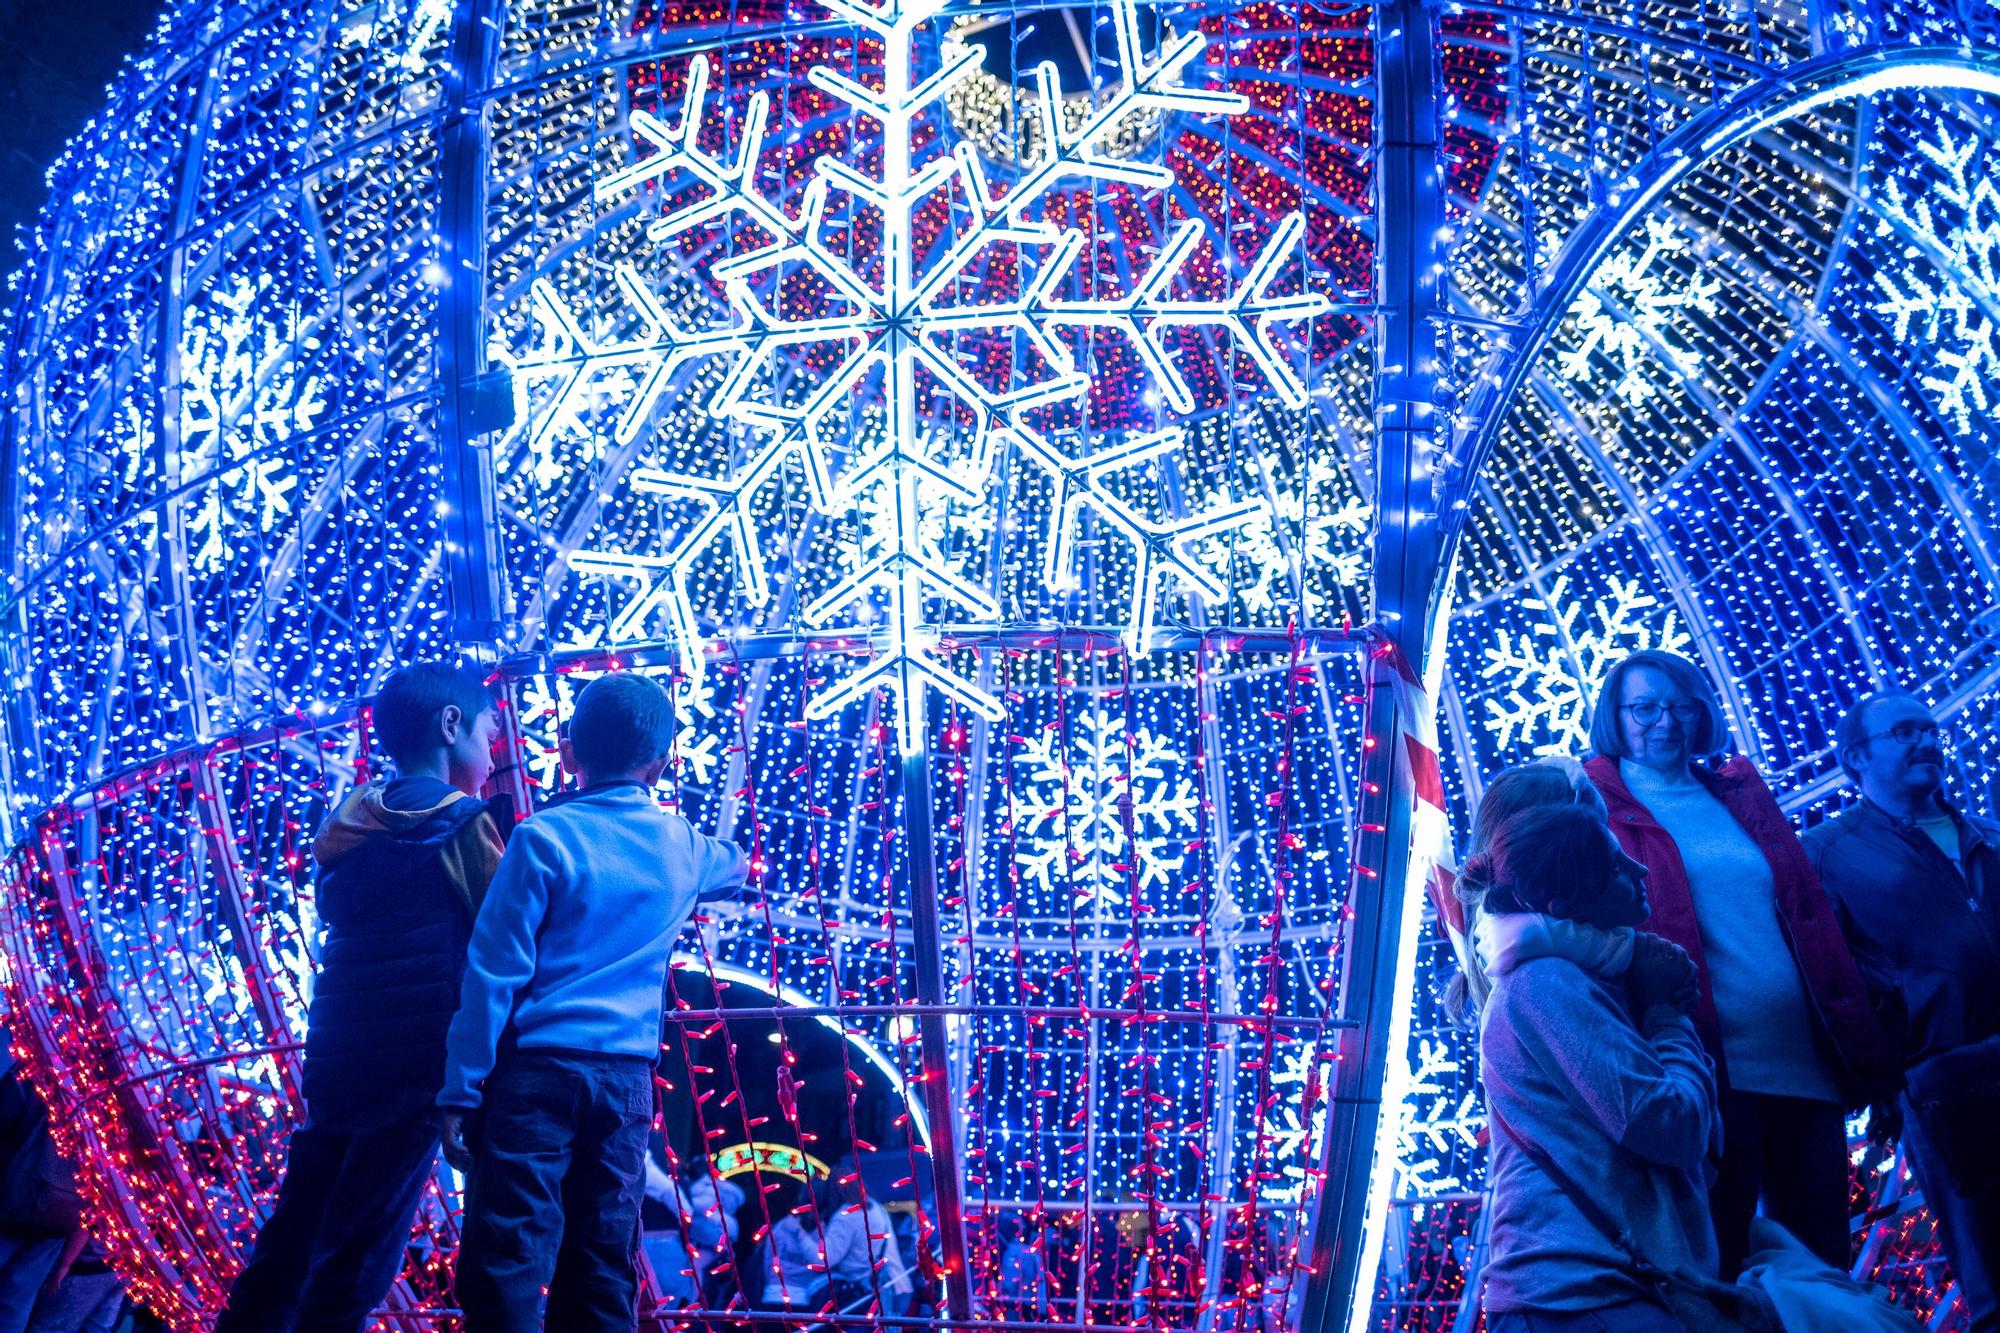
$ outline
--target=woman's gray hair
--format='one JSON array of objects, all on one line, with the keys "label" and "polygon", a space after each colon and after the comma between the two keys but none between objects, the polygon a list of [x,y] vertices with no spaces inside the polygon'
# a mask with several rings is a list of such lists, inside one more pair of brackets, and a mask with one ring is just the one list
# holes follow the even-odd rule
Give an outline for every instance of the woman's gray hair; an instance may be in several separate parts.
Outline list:
[{"label": "woman's gray hair", "polygon": [[1650,649],[1636,652],[1617,662],[1606,672],[1592,710],[1589,739],[1593,754],[1614,759],[1628,756],[1619,717],[1626,674],[1643,666],[1660,672],[1681,693],[1700,704],[1702,715],[1694,722],[1690,742],[1690,757],[1708,757],[1726,747],[1727,731],[1713,686],[1698,666],[1684,657],[1666,651]]}]

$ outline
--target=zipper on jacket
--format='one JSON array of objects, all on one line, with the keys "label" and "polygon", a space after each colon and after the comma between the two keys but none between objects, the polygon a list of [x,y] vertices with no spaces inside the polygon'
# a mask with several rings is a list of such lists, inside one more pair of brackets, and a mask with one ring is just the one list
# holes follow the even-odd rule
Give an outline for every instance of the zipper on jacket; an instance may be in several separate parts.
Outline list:
[{"label": "zipper on jacket", "polygon": [[2000,954],[2000,940],[1993,934],[1992,917],[1978,896],[1970,862],[1971,847],[1962,847],[1960,859],[1954,862],[1926,833],[1915,827],[1914,822],[1891,816],[1877,808],[1876,813],[1889,822],[1891,829],[1903,847],[1918,857],[1920,863],[1928,857],[1934,857],[1948,866],[1963,888],[1965,903],[1991,952]]}]

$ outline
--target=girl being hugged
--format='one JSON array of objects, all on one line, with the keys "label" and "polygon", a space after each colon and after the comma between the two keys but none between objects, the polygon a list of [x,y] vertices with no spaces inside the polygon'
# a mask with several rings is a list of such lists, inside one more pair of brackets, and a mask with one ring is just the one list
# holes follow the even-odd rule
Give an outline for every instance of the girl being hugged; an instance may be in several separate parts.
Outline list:
[{"label": "girl being hugged", "polygon": [[1635,1253],[1657,1269],[1713,1281],[1719,1267],[1704,1170],[1717,1126],[1715,1080],[1690,1016],[1697,997],[1697,973],[1684,950],[1633,928],[1647,917],[1646,869],[1621,850],[1595,808],[1566,803],[1525,809],[1499,822],[1463,873],[1482,900],[1475,940],[1492,987],[1480,1014],[1482,1070],[1491,1121],[1493,1209],[1484,1300],[1492,1333],[1611,1327],[1641,1333],[1682,1327],[1634,1264]]}]

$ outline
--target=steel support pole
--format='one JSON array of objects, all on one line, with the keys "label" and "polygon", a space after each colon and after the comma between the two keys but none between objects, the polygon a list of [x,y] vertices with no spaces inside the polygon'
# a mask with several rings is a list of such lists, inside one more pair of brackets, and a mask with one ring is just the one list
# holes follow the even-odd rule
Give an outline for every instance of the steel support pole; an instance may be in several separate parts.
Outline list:
[{"label": "steel support pole", "polygon": [[[911,907],[912,950],[918,998],[923,1007],[918,1020],[925,1110],[930,1123],[929,1157],[940,1233],[947,1311],[952,1320],[967,1320],[971,1314],[970,1284],[965,1252],[957,1120],[951,1094],[950,1041],[945,1009],[950,1003],[944,973],[944,942],[940,919],[926,728],[920,727],[899,760],[897,789],[903,805],[902,831]],[[910,680],[904,688],[922,688],[921,682]]]},{"label": "steel support pole", "polygon": [[1389,1163],[1377,1157],[1394,1149],[1381,1133],[1386,1072],[1406,1057],[1395,1045],[1406,1040],[1410,964],[1407,914],[1413,790],[1403,737],[1411,721],[1398,705],[1411,695],[1397,679],[1422,678],[1442,581],[1433,483],[1438,429],[1440,299],[1446,252],[1434,56],[1434,17],[1426,0],[1387,0],[1376,11],[1376,210],[1377,253],[1375,501],[1378,521],[1374,558],[1375,615],[1384,639],[1369,659],[1365,754],[1341,992],[1342,1014],[1358,1024],[1333,1076],[1321,1165],[1324,1173],[1309,1240],[1312,1270],[1300,1327],[1309,1333],[1359,1326],[1369,1311],[1386,1210]]},{"label": "steel support pole", "polygon": [[[159,389],[154,406],[154,461],[170,490],[181,487],[186,459],[182,449],[183,395],[188,376],[182,361],[190,273],[188,247],[180,243],[198,206],[220,75],[211,60],[196,106],[181,166],[172,223],[173,244],[163,265],[164,289],[158,320]],[[184,734],[202,740],[211,739],[207,680],[197,647],[202,641],[190,580],[186,504],[164,506],[167,601],[175,621],[175,653],[185,693],[176,719]],[[97,725],[84,771],[87,780],[100,775],[103,756],[102,730],[117,693],[105,690],[95,706]],[[234,421],[216,420],[218,458],[229,450],[220,437],[236,427]],[[128,628],[113,649],[122,656],[130,633]]]},{"label": "steel support pole", "polygon": [[491,456],[474,441],[485,430],[477,407],[479,381],[484,372],[485,215],[488,144],[483,95],[494,76],[504,11],[499,0],[462,0],[455,5],[443,95],[444,113],[440,139],[441,179],[438,231],[440,277],[439,348],[441,488],[455,639],[461,646],[491,652],[501,644],[504,632]]}]

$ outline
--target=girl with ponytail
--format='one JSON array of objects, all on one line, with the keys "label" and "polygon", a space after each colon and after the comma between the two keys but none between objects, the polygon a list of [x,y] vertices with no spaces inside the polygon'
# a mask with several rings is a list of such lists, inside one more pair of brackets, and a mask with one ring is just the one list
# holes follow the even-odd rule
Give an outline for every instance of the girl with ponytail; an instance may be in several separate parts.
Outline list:
[{"label": "girl with ponytail", "polygon": [[1580,806],[1603,818],[1604,804],[1579,763],[1565,758],[1550,758],[1505,768],[1487,784],[1476,811],[1467,860],[1453,888],[1463,906],[1466,947],[1459,951],[1460,972],[1448,981],[1444,995],[1447,1014],[1462,1027],[1473,1028],[1491,987],[1484,969],[1471,945],[1489,885],[1491,858],[1487,855],[1495,828],[1516,813],[1539,806]]}]

